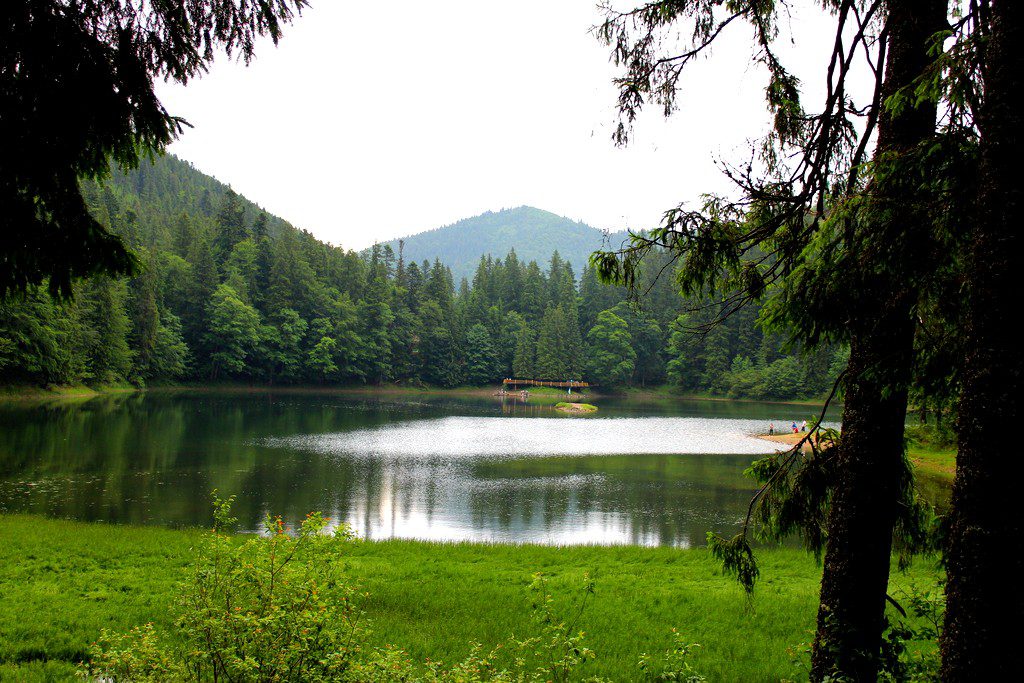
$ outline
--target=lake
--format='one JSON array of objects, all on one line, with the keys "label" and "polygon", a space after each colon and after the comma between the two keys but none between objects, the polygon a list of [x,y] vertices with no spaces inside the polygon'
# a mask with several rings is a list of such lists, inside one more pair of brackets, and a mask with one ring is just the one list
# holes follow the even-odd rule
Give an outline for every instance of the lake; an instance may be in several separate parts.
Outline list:
[{"label": "lake", "polygon": [[238,496],[233,510],[245,530],[260,531],[266,514],[281,514],[290,525],[317,509],[364,537],[577,544],[702,545],[709,530],[732,534],[743,520],[754,485],[742,472],[753,459],[780,446],[754,437],[773,421],[778,428],[809,417],[819,409],[808,406],[681,400],[599,400],[600,412],[586,417],[564,417],[547,406],[507,398],[417,394],[361,395],[321,392],[155,392],[103,396],[81,401],[19,402],[0,404],[0,511],[33,513],[74,519],[175,526],[208,525],[211,492]]}]

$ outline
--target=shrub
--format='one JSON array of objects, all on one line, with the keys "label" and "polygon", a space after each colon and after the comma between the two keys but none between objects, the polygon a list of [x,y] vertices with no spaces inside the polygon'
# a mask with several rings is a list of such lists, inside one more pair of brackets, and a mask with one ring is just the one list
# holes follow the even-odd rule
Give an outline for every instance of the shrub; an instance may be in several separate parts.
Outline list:
[{"label": "shrub", "polygon": [[326,535],[327,521],[318,513],[311,513],[293,533],[288,533],[280,517],[265,519],[268,537],[254,537],[240,543],[227,531],[235,522],[229,517],[231,500],[215,499],[215,527],[199,547],[192,576],[183,588],[176,621],[176,637],[172,642],[160,644],[150,625],[121,636],[104,633],[93,649],[86,673],[118,680],[247,680],[276,681],[280,680],[333,681],[343,677],[366,637],[361,612],[356,605],[357,591],[342,575],[341,552],[348,537],[345,527]]},{"label": "shrub", "polygon": [[[595,658],[578,623],[595,588],[588,576],[572,609],[573,619],[567,620],[556,612],[546,579],[537,573],[530,587],[534,634],[521,639],[514,635],[489,650],[475,642],[468,656],[452,666],[431,662],[419,665],[404,651],[394,646],[376,647],[369,644],[370,631],[358,602],[364,597],[343,573],[345,548],[354,541],[344,527],[328,534],[328,520],[312,512],[297,529],[287,530],[280,517],[265,519],[267,535],[241,541],[227,531],[235,524],[229,513],[232,501],[214,497],[214,528],[198,547],[194,571],[183,587],[173,634],[159,634],[148,624],[119,635],[104,631],[80,672],[87,678],[106,682],[211,681],[336,681],[352,683],[389,683],[393,681],[421,681],[425,683],[530,682],[562,682],[578,677],[580,668]],[[686,661],[695,645],[685,644],[676,634],[676,646],[657,659],[644,655],[639,665],[646,681],[703,681]]]}]

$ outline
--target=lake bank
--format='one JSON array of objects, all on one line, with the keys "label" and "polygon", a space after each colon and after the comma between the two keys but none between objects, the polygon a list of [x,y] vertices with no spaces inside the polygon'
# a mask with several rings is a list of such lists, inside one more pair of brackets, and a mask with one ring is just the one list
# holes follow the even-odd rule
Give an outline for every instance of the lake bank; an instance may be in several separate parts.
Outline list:
[{"label": "lake bank", "polygon": [[[0,401],[52,399],[77,399],[109,394],[144,392],[175,392],[261,394],[266,393],[292,394],[411,396],[422,395],[480,397],[496,397],[501,386],[497,384],[480,387],[457,387],[449,388],[390,384],[342,386],[306,385],[271,385],[261,384],[215,383],[209,384],[160,385],[149,387],[135,387],[130,385],[96,386],[79,385],[42,387],[23,385],[0,386]],[[671,387],[664,386],[659,388],[629,389],[619,392],[601,392],[592,388],[583,393],[572,393],[573,398],[648,401],[681,400],[745,404],[749,403],[815,407],[821,407],[823,400],[762,400],[679,392]],[[542,388],[529,390],[529,399],[568,396],[566,392]],[[506,398],[516,398],[520,392],[506,392]],[[842,403],[832,402],[837,408]]]},{"label": "lake bank", "polygon": [[[810,555],[796,549],[759,550],[762,578],[750,607],[734,579],[724,575],[706,550],[612,546],[551,547],[527,545],[386,541],[353,543],[346,559],[349,573],[368,593],[364,606],[379,643],[393,643],[417,658],[455,662],[469,652],[471,640],[489,646],[528,629],[530,608],[527,588],[534,572],[544,572],[558,605],[569,603],[586,571],[596,580],[596,592],[579,623],[598,658],[580,672],[620,680],[637,680],[640,653],[659,653],[671,644],[670,628],[678,628],[687,641],[703,645],[691,663],[710,680],[777,680],[801,675],[785,649],[809,639],[814,623],[821,570]],[[148,621],[167,629],[179,582],[188,575],[191,549],[202,532],[73,522],[20,515],[0,515],[0,538],[5,539],[0,574],[0,680],[65,680],[103,628],[121,632]],[[893,571],[890,593],[898,596],[912,584],[932,588],[939,575],[934,561],[921,559],[905,574]],[[737,637],[738,633],[756,633],[758,637]]]},{"label": "lake bank", "polygon": [[135,393],[142,390],[130,385],[105,385],[97,386],[77,385],[44,387],[15,385],[0,386],[0,402],[9,401],[26,401],[59,399],[74,400],[85,400],[99,396],[106,395]]},{"label": "lake bank", "polygon": [[[907,455],[917,471],[951,484],[955,475],[956,455],[957,451],[955,447],[944,447],[919,441],[908,435],[907,444]],[[758,438],[791,447],[797,444],[806,434],[788,432],[771,435],[765,434],[757,434]],[[809,450],[809,445],[805,444],[804,450]]]}]

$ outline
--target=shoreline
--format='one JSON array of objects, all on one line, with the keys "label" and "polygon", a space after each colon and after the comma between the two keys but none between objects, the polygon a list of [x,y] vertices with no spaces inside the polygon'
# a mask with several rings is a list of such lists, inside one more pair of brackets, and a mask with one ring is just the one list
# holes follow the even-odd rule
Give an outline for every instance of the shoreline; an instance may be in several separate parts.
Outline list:
[{"label": "shoreline", "polygon": [[9,402],[62,399],[69,400],[86,400],[100,396],[138,393],[147,389],[126,385],[93,386],[77,385],[42,387],[25,385],[5,385],[0,387],[0,403]]},{"label": "shoreline", "polygon": [[[926,476],[935,478],[951,484],[955,474],[956,449],[932,448],[910,441],[907,446],[907,456],[916,471]],[[765,433],[752,435],[757,438],[792,447],[806,434],[789,432],[780,434],[770,435]],[[806,443],[803,450],[810,451]]]},{"label": "shoreline", "polygon": [[[479,397],[495,398],[500,385],[444,388],[388,384],[373,386],[348,386],[239,384],[228,383],[224,384],[178,384],[135,387],[130,385],[92,386],[81,385],[42,387],[26,385],[12,385],[0,386],[0,403],[45,400],[82,400],[107,395],[143,393],[207,393],[268,394],[378,395],[383,396],[423,395]],[[737,398],[699,394],[675,393],[667,389],[646,389],[619,393],[603,393],[591,390],[581,394],[575,393],[570,396],[574,399],[587,400],[609,399],[641,402],[670,400],[744,404],[749,403],[821,407],[824,402],[811,400],[781,400]],[[531,399],[562,399],[569,396],[566,392],[531,392]],[[508,397],[514,397],[516,392],[509,392]]]},{"label": "shoreline", "polygon": [[[782,434],[777,433],[771,435],[766,433],[753,435],[757,438],[792,447],[796,445],[808,433],[804,432],[787,432]],[[805,451],[810,450],[805,442],[803,449]]]}]

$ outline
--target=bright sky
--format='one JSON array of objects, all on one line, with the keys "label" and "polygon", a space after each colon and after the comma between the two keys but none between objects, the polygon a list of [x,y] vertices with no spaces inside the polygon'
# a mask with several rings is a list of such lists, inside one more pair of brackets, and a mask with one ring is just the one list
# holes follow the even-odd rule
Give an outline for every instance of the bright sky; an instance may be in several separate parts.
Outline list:
[{"label": "bright sky", "polygon": [[[221,57],[206,76],[185,86],[162,84],[158,92],[170,111],[194,124],[170,150],[287,220],[329,242],[351,248],[426,230],[486,211],[528,204],[608,229],[652,227],[666,208],[727,186],[714,164],[715,158],[736,159],[765,127],[762,72],[749,65],[749,28],[739,25],[705,62],[692,64],[684,83],[681,111],[666,122],[654,106],[638,125],[633,143],[624,150],[613,145],[615,91],[609,53],[588,31],[602,19],[594,0],[522,0],[513,4],[479,0],[394,0],[387,3],[318,0],[289,28],[277,49],[267,40],[249,67]],[[828,31],[802,31],[797,57],[828,50]]]}]

